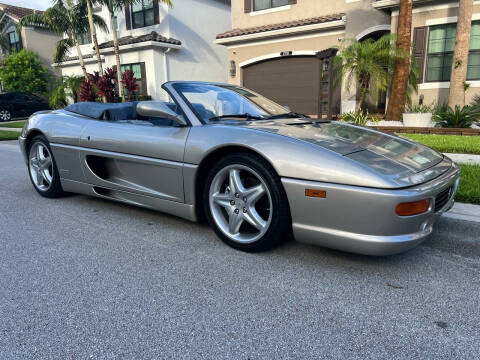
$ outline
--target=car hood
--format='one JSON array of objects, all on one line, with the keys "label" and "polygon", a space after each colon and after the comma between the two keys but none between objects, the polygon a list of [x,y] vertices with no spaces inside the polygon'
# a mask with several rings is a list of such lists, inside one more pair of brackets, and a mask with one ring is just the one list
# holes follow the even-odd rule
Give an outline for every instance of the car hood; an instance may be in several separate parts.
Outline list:
[{"label": "car hood", "polygon": [[424,182],[441,175],[451,166],[444,161],[443,155],[423,145],[395,136],[386,134],[366,128],[339,122],[318,122],[312,119],[282,119],[284,120],[265,121],[235,122],[239,125],[258,130],[294,138],[328,150],[361,164],[377,173],[389,178],[399,186],[408,186]]}]

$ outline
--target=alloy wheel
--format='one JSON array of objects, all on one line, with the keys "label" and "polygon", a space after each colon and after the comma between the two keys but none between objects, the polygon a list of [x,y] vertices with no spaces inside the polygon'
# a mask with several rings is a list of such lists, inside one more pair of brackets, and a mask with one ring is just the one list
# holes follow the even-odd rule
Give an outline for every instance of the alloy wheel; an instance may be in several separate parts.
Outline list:
[{"label": "alloy wheel", "polygon": [[209,204],[213,219],[220,230],[233,241],[244,244],[252,243],[260,239],[268,230],[270,226],[272,218],[272,200],[270,192],[265,182],[259,174],[249,167],[238,164],[227,166],[220,170],[215,176],[210,186],[209,193]]},{"label": "alloy wheel", "polygon": [[50,187],[52,183],[53,175],[53,163],[51,154],[49,150],[45,145],[40,142],[37,142],[31,147],[29,157],[29,169],[31,177],[36,188],[41,191],[47,191]]},{"label": "alloy wheel", "polygon": [[0,110],[0,121],[4,122],[5,121],[10,121],[11,119],[11,113],[7,110]]}]

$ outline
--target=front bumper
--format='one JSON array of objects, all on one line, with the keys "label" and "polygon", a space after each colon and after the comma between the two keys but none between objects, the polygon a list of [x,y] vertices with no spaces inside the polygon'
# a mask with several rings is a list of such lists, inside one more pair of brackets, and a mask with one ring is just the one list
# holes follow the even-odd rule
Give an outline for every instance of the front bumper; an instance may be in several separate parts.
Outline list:
[{"label": "front bumper", "polygon": [[[424,184],[404,189],[395,190],[366,188],[353,186],[307,181],[282,177],[282,182],[287,194],[291,211],[293,232],[297,241],[362,254],[379,256],[395,254],[409,250],[423,241],[432,231],[436,220],[453,206],[455,193],[457,189],[460,170],[453,162],[451,168],[441,176]],[[429,211],[420,215],[401,217],[395,213],[395,207],[400,203],[420,200],[428,198],[432,199]],[[435,212],[435,196],[451,186],[453,190],[446,204]],[[326,191],[326,198],[310,197],[305,197],[305,189],[321,190]]]}]

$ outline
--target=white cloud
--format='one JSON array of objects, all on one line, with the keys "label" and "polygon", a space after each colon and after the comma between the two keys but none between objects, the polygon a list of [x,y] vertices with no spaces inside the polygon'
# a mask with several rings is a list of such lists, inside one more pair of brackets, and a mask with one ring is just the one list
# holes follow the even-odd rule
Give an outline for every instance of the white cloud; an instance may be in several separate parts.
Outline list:
[{"label": "white cloud", "polygon": [[52,0],[2,0],[1,2],[3,3],[21,7],[31,8],[33,9],[44,10],[52,5]]}]

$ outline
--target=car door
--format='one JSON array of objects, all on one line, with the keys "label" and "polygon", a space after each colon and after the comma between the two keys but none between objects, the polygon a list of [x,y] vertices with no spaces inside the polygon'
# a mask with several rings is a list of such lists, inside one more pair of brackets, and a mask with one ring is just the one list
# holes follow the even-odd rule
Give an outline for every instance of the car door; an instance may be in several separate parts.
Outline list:
[{"label": "car door", "polygon": [[85,126],[80,137],[81,160],[87,182],[96,186],[95,191],[117,190],[178,202],[184,202],[183,179],[183,160],[185,144],[190,130],[188,126],[180,126],[171,120],[163,119],[154,119],[111,121],[95,120],[91,119]]}]

